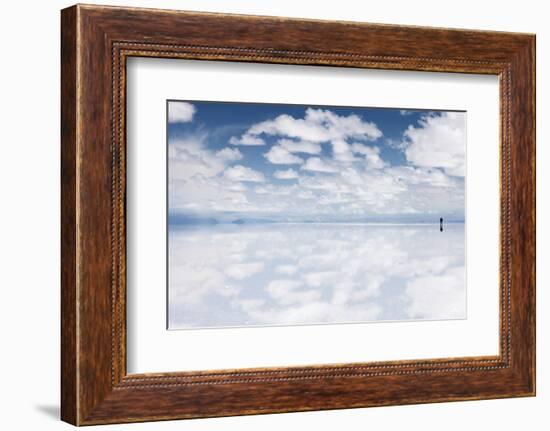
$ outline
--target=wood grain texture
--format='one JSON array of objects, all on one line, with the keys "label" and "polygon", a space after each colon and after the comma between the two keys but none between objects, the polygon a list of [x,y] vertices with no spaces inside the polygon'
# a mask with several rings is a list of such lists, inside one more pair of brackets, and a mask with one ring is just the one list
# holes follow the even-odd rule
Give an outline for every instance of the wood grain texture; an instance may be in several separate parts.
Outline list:
[{"label": "wood grain texture", "polygon": [[61,185],[61,253],[62,257],[61,276],[61,312],[62,316],[61,337],[61,416],[63,420],[72,423],[77,422],[77,377],[78,371],[76,346],[77,342],[76,255],[76,214],[77,210],[76,199],[76,83],[76,67],[77,61],[76,38],[77,30],[76,9],[72,8],[62,14],[61,31]]},{"label": "wood grain texture", "polygon": [[[62,419],[76,425],[373,406],[535,395],[535,196],[534,87],[535,39],[533,35],[230,15],[78,5],[62,11]],[[256,369],[126,375],[125,337],[126,275],[125,246],[125,140],[126,58],[137,56],[214,60],[493,74],[500,76],[501,132],[501,302],[500,355],[495,357],[442,358],[429,360]]]}]

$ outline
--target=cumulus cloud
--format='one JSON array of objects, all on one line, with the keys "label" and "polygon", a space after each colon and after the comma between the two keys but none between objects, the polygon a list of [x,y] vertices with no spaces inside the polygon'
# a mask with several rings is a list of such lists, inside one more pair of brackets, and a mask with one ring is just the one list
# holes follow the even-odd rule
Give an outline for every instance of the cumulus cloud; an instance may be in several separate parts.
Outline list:
[{"label": "cumulus cloud", "polygon": [[319,287],[323,285],[323,284],[335,282],[341,277],[341,273],[337,271],[329,270],[331,271],[322,271],[312,272],[304,275],[304,279],[309,286],[315,287]]},{"label": "cumulus cloud", "polygon": [[215,153],[216,155],[217,156],[224,160],[231,161],[241,160],[244,157],[238,149],[227,148],[223,148]]},{"label": "cumulus cloud", "polygon": [[464,177],[465,173],[466,118],[465,114],[460,112],[445,112],[437,114],[427,114],[420,119],[417,126],[410,125],[402,136],[407,160],[412,164],[419,167],[430,167],[443,169],[446,174],[454,176]]},{"label": "cumulus cloud", "polygon": [[275,267],[275,272],[276,272],[280,274],[291,275],[295,274],[298,270],[298,266],[294,265],[290,265],[286,264],[288,265],[279,265]]},{"label": "cumulus cloud", "polygon": [[265,194],[270,195],[277,196],[278,198],[285,197],[290,197],[298,191],[296,185],[288,186],[280,186],[268,183],[268,184],[263,185],[255,187],[254,190],[255,193],[265,195]]},{"label": "cumulus cloud", "polygon": [[268,152],[263,155],[270,163],[275,164],[299,164],[303,163],[303,159],[293,154],[286,149],[281,146],[276,145],[272,146]]},{"label": "cumulus cloud", "polygon": [[322,150],[321,145],[317,143],[313,142],[305,141],[299,141],[288,139],[278,139],[277,144],[292,153],[320,154]]},{"label": "cumulus cloud", "polygon": [[168,121],[171,123],[186,123],[192,121],[196,110],[195,106],[191,103],[185,102],[170,101],[168,105]]},{"label": "cumulus cloud", "polygon": [[230,173],[228,178],[224,174],[225,169],[231,166],[234,162],[243,158],[242,154],[235,148],[224,148],[217,151],[209,150],[208,145],[209,137],[208,133],[189,134],[184,138],[172,138],[168,147],[169,167],[169,203],[171,211],[199,213],[218,211],[245,211],[254,211],[254,205],[248,201],[245,185],[232,179],[239,174],[239,170]]},{"label": "cumulus cloud", "polygon": [[243,263],[235,264],[231,265],[226,269],[225,274],[232,278],[240,280],[247,278],[257,273],[261,272],[264,268],[264,262],[251,262],[249,263]]},{"label": "cumulus cloud", "polygon": [[264,182],[265,180],[264,176],[262,173],[241,165],[237,165],[227,169],[224,173],[224,177],[232,181],[260,182]]},{"label": "cumulus cloud", "polygon": [[351,162],[356,161],[356,159],[351,150],[351,146],[344,140],[340,139],[336,139],[331,141],[332,147],[333,157],[336,161],[341,162],[347,163]]},{"label": "cumulus cloud", "polygon": [[328,173],[334,173],[339,171],[338,167],[318,157],[309,157],[306,162],[301,168],[302,169],[308,171]]},{"label": "cumulus cloud", "polygon": [[196,175],[201,175],[206,177],[210,177],[222,172],[227,164],[228,160],[227,154],[221,153],[217,154],[207,148],[208,135],[204,133],[199,133],[180,138],[171,139],[168,150],[170,179],[188,179]]},{"label": "cumulus cloud", "polygon": [[331,141],[337,139],[345,139],[350,138],[370,141],[375,140],[381,137],[382,133],[375,123],[364,120],[357,115],[353,114],[346,116],[340,116],[329,110],[307,108],[304,118],[295,118],[286,114],[280,115],[274,119],[261,122],[251,126],[245,134],[250,136],[267,135],[287,137],[317,143]]},{"label": "cumulus cloud", "polygon": [[169,245],[170,261],[169,318],[171,328],[359,322],[382,320],[413,320],[458,319],[465,317],[464,225],[450,226],[443,236],[432,226],[377,226],[351,225],[337,227],[322,225],[264,225],[245,230],[234,227],[220,226],[171,232]]},{"label": "cumulus cloud", "polygon": [[455,267],[447,270],[441,274],[415,278],[407,283],[406,292],[408,304],[407,312],[410,318],[417,319],[462,319],[466,318],[466,305],[465,274],[464,267]]},{"label": "cumulus cloud", "polygon": [[375,169],[381,169],[387,165],[380,156],[380,148],[367,146],[363,144],[357,143],[353,143],[351,146],[351,150],[355,153],[363,156],[367,162],[369,166]]},{"label": "cumulus cloud", "polygon": [[248,133],[244,133],[240,138],[235,137],[231,137],[228,142],[232,145],[253,146],[261,146],[265,145],[265,141],[257,136],[252,135]]},{"label": "cumulus cloud", "polygon": [[287,180],[294,179],[298,178],[298,174],[295,170],[291,169],[286,169],[288,170],[278,170],[274,172],[273,176],[278,179],[283,179]]},{"label": "cumulus cloud", "polygon": [[280,304],[287,305],[297,303],[304,303],[317,301],[321,296],[319,291],[311,290],[300,290],[303,286],[302,282],[291,280],[273,280],[267,285],[265,289],[268,294]]},{"label": "cumulus cloud", "polygon": [[[362,221],[393,216],[411,220],[415,214],[427,221],[442,217],[462,220],[464,216],[464,143],[460,137],[465,122],[463,113],[427,113],[405,130],[399,143],[392,139],[392,146],[378,139],[377,126],[356,115],[336,115],[331,110],[308,109],[303,119],[282,115],[250,126],[243,135],[230,140],[233,145],[209,150],[210,136],[201,129],[182,138],[171,138],[169,147],[170,205],[172,210],[223,218],[229,213],[240,213],[234,217],[262,217],[279,221],[299,221],[305,219],[323,221]],[[269,164],[280,169],[273,171]],[[266,145],[255,148],[253,144]]]},{"label": "cumulus cloud", "polygon": [[[448,225],[443,235],[433,225],[392,227],[364,225],[365,221],[405,220],[409,216],[425,221],[438,220],[441,215],[461,218],[464,214],[464,159],[465,119],[453,117],[456,113],[427,113],[405,130],[399,143],[388,144],[377,125],[358,115],[339,115],[327,109],[308,109],[302,117],[278,115],[250,126],[243,134],[230,138],[225,148],[219,137],[228,135],[198,127],[183,137],[171,137],[169,143],[169,211],[214,219],[221,223],[190,229],[175,229],[169,233],[169,319],[171,328],[188,327],[300,324],[394,320],[462,318],[465,314],[464,225]],[[245,228],[232,222],[237,220],[308,221],[298,226],[292,223],[249,223]],[[326,221],[359,222],[348,224],[314,223]],[[187,122],[199,119],[191,113]]]}]

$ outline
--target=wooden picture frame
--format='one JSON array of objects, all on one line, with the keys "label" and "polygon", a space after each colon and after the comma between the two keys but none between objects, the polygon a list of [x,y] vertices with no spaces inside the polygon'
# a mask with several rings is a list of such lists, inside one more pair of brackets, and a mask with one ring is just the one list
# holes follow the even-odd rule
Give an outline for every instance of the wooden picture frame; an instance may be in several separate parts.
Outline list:
[{"label": "wooden picture frame", "polygon": [[[69,424],[83,425],[330,409],[527,396],[535,395],[535,35],[523,34],[232,15],[79,5],[62,10],[61,43],[62,235],[61,418]],[[310,65],[325,65],[360,68],[490,74],[500,76],[501,195],[500,200],[500,354],[496,356],[237,370],[143,374],[126,374],[125,185],[125,64],[130,56]]]}]

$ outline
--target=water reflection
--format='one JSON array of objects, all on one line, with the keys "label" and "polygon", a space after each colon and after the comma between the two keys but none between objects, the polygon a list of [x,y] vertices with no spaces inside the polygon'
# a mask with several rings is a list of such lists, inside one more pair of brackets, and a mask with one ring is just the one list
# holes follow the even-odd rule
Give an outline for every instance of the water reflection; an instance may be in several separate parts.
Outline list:
[{"label": "water reflection", "polygon": [[300,224],[269,224],[265,225],[223,225],[170,228],[169,237],[169,329],[213,327],[361,322],[388,320],[418,320],[461,319],[466,317],[464,224],[446,224],[443,232],[435,225]]}]

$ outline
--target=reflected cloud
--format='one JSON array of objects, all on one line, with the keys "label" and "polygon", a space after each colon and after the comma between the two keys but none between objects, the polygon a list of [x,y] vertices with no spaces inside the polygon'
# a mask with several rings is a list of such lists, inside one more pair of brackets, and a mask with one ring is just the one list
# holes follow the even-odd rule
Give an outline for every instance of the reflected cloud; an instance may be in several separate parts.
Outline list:
[{"label": "reflected cloud", "polygon": [[242,326],[258,326],[408,320],[460,319],[466,317],[466,297],[463,224],[448,224],[444,232],[439,232],[439,226],[430,225],[310,224],[219,225],[171,228],[169,235],[169,329]]}]

